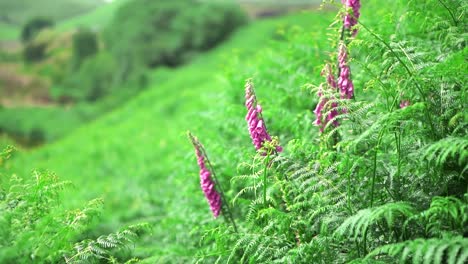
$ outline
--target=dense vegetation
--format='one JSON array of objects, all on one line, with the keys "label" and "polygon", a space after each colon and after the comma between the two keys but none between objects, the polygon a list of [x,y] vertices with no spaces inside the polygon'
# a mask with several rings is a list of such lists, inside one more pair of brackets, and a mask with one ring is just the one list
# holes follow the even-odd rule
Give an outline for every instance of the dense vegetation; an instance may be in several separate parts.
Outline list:
[{"label": "dense vegetation", "polygon": [[[96,11],[100,19],[91,14],[74,22],[75,26],[83,23],[89,27],[81,27],[69,33],[45,29],[49,21],[42,19],[33,19],[24,26],[23,30],[26,41],[23,54],[26,74],[40,75],[44,102],[60,105],[52,108],[36,107],[24,107],[0,110],[0,130],[14,137],[27,146],[33,146],[58,139],[77,127],[107,112],[147,87],[149,83],[148,68],[179,65],[188,62],[198,54],[214,47],[229,36],[234,30],[247,22],[246,16],[238,6],[231,3],[218,2],[214,3],[188,0],[180,1],[149,1],[141,0],[129,1],[121,0],[108,5],[106,10]],[[100,28],[95,26],[104,16],[111,22]],[[41,90],[34,83],[30,90]],[[56,28],[62,28],[63,24],[58,24]]]},{"label": "dense vegetation", "polygon": [[63,0],[59,1],[49,0],[43,0],[39,1],[35,0],[0,0],[0,24],[4,23],[6,24],[21,25],[28,21],[32,17],[51,15],[53,20],[61,20],[66,18],[84,13],[96,7],[96,6],[104,4],[104,1],[98,0]]},{"label": "dense vegetation", "polygon": [[[154,70],[149,77],[149,88],[121,107],[55,143],[30,152],[16,153],[6,162],[2,159],[4,174],[1,178],[0,259],[49,260],[124,262],[136,257],[147,263],[184,263],[188,262],[219,263],[464,263],[468,260],[467,128],[465,76],[467,51],[465,25],[466,3],[457,0],[387,1],[371,0],[362,3],[358,22],[354,27],[357,11],[337,3],[339,14],[310,12],[274,21],[257,22],[238,31],[231,39],[215,50],[180,68]],[[222,199],[221,216],[214,220],[200,188],[196,156],[204,176],[209,172]],[[76,231],[62,225],[73,208],[95,208],[87,202],[100,197],[104,200],[100,218],[81,224]],[[112,249],[124,241],[120,226],[129,226],[133,237],[146,228],[133,230],[134,223],[146,222],[152,227],[151,234],[141,237],[134,251]],[[62,193],[65,197],[57,207],[57,191],[63,184],[47,173],[35,172],[31,181],[27,176],[32,168],[53,171],[77,187]],[[185,134],[186,130],[192,131],[196,154]],[[13,172],[26,179],[17,186],[15,177],[7,178]],[[52,239],[57,230],[65,230],[59,243]],[[257,126],[248,129],[245,118],[247,113]],[[202,190],[213,199],[213,190],[204,185]],[[346,15],[352,26],[342,26]]]}]

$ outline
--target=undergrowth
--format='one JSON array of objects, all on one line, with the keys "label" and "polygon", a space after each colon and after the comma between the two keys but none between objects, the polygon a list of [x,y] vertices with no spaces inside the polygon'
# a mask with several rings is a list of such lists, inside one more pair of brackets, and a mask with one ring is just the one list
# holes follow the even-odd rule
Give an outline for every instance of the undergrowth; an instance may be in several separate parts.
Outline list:
[{"label": "undergrowth", "polygon": [[[62,207],[61,192],[71,184],[59,181],[53,174],[34,172],[33,179],[1,178],[0,255],[2,262],[127,262],[139,257],[147,263],[377,263],[465,263],[468,258],[467,130],[465,81],[466,63],[465,2],[456,0],[386,1],[363,1],[359,21],[354,28],[343,30],[343,15],[351,10],[343,8],[340,1],[331,1],[340,11],[328,28],[281,26],[272,34],[274,39],[264,48],[249,56],[234,51],[226,56],[222,77],[199,71],[201,65],[213,70],[213,61],[200,61],[178,72],[169,74],[168,84],[148,91],[121,109],[58,144],[33,153],[30,158],[13,159],[17,168],[28,165],[22,162],[37,159],[35,164],[55,166],[63,175],[68,171],[81,186],[76,203],[105,189],[112,202],[110,210],[102,209],[102,200],[96,199],[75,210]],[[185,146],[177,133],[188,128],[203,142],[203,161],[210,165],[202,168],[205,178],[204,192],[212,199],[214,191],[221,193],[223,208],[212,207],[229,216],[214,221],[197,185],[195,158],[189,144]],[[344,96],[327,77],[331,74],[337,79],[343,69],[341,51],[345,50],[355,93],[349,98]],[[133,254],[129,247],[145,226],[129,226],[122,230],[115,230],[112,221],[130,222],[141,218],[149,219],[156,235],[143,237]],[[247,106],[249,113],[256,112],[256,118],[247,117],[248,123],[263,121],[258,130],[247,129],[244,90],[246,80],[255,87],[255,103],[263,107]],[[166,87],[181,89],[181,96],[172,98]],[[213,175],[216,169],[216,185],[210,185],[207,174]],[[322,119],[318,123],[313,109],[322,109]],[[260,138],[264,140],[262,148],[249,143]],[[315,24],[325,23],[326,18],[316,18]],[[99,224],[112,226],[110,234]],[[107,214],[98,220],[99,210]],[[68,160],[60,159],[66,151]]]},{"label": "undergrowth", "polygon": [[[414,263],[464,263],[468,260],[467,219],[468,202],[467,185],[467,137],[465,77],[461,76],[466,69],[466,33],[463,26],[467,5],[462,1],[428,1],[394,1],[385,3],[386,9],[378,8],[377,1],[363,1],[359,23],[349,31],[342,26],[343,15],[351,11],[335,1],[340,11],[328,30],[328,45],[319,47],[306,29],[288,29],[283,35],[289,44],[274,46],[251,61],[236,61],[228,76],[231,85],[239,87],[247,77],[252,76],[258,90],[257,97],[272,109],[265,109],[270,132],[280,135],[280,143],[287,145],[285,153],[276,153],[273,158],[260,151],[253,157],[239,157],[238,176],[232,175],[231,186],[238,189],[229,202],[238,210],[236,217],[238,232],[222,227],[206,231],[203,241],[214,248],[200,251],[198,261],[205,263]],[[355,94],[344,98],[331,79],[315,75],[309,60],[319,59],[329,65],[323,73],[344,71],[342,58],[343,47],[345,45]],[[313,122],[311,112],[319,101],[316,93],[328,99],[319,108],[328,121],[317,121],[322,130],[310,127],[303,119]],[[238,89],[236,94],[231,94],[232,102],[242,102]],[[274,97],[268,95],[268,89],[274,91]]]}]

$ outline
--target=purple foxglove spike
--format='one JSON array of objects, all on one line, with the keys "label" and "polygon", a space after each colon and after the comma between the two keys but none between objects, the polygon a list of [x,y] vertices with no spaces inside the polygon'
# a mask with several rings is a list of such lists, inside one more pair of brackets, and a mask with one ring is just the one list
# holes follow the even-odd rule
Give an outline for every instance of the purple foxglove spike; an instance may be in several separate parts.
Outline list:
[{"label": "purple foxglove spike", "polygon": [[351,77],[350,78],[351,72],[349,67],[347,64],[347,50],[344,44],[341,44],[339,49],[339,53],[338,57],[339,61],[339,70],[340,74],[338,80],[338,87],[341,93],[341,98],[344,99],[349,99],[353,98],[354,94],[354,86]]},{"label": "purple foxglove spike", "polygon": [[[253,144],[257,150],[261,149],[266,141],[270,142],[272,139],[268,133],[262,116],[262,110],[261,106],[257,102],[256,97],[253,88],[253,84],[249,79],[245,86],[245,93],[246,103],[245,103],[247,110],[246,121],[247,121],[249,133]],[[277,152],[281,152],[282,150],[281,146],[277,146],[276,149]]]},{"label": "purple foxglove spike", "polygon": [[216,191],[215,184],[211,177],[212,173],[210,171],[207,167],[206,162],[207,164],[207,158],[203,152],[201,144],[198,139],[193,136],[189,132],[189,136],[195,149],[195,151],[197,158],[197,162],[200,168],[200,185],[203,192],[207,200],[214,217],[217,218],[221,211],[221,207],[222,207],[220,194]]},{"label": "purple foxglove spike", "polygon": [[[360,6],[361,8],[360,0],[342,0],[342,2],[345,6],[346,8],[346,12],[343,19],[343,24],[346,29],[352,29],[358,22],[358,20],[360,16]],[[357,30],[353,28],[352,33],[353,38],[357,33]]]}]

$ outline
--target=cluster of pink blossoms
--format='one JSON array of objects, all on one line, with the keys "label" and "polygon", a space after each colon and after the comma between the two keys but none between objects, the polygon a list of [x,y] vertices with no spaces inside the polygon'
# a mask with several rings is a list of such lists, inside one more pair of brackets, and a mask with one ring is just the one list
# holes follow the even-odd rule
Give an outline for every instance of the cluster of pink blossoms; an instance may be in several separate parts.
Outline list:
[{"label": "cluster of pink blossoms", "polygon": [[[338,106],[336,102],[332,102],[332,103],[328,105],[327,109],[325,109],[329,100],[323,93],[322,86],[318,92],[318,95],[320,99],[318,103],[314,112],[317,118],[314,124],[320,127],[320,132],[323,132],[328,123],[333,120],[333,124],[335,127],[339,125],[338,121],[335,119],[338,114],[337,107]],[[334,90],[337,88],[336,80],[332,73],[332,68],[328,63],[322,72],[322,75],[326,75],[327,82],[328,86]],[[325,119],[325,123],[323,120],[324,119],[323,114],[325,112],[329,112]],[[330,109],[330,111],[326,110]]]},{"label": "cluster of pink blossoms", "polygon": [[[348,10],[344,17],[343,24],[346,29],[350,29],[358,23],[358,20],[360,16],[360,6],[361,8],[360,0],[342,0],[342,2]],[[352,35],[353,36],[357,35],[357,30],[353,28]],[[349,9],[351,9],[352,13],[349,12]]]},{"label": "cluster of pink blossoms", "polygon": [[[332,88],[339,91],[341,99],[352,99],[354,96],[354,85],[351,76],[351,71],[348,62],[348,52],[346,48],[345,42],[342,38],[339,45],[338,56],[338,80],[336,83],[331,66],[327,65],[324,70],[326,75],[328,87]],[[320,127],[320,132],[323,132],[329,121],[333,120],[333,124],[336,128],[339,124],[336,119],[338,112],[337,108],[338,106],[336,102],[331,103],[329,107],[325,107],[329,99],[324,95],[322,90],[319,90],[318,95],[320,98],[316,108],[314,112],[317,118],[314,124]],[[361,5],[359,0],[342,0],[342,2],[346,8],[346,12],[343,21],[343,27],[348,30],[352,30],[352,36],[356,36],[357,30],[352,28],[358,23],[358,19],[360,15],[360,9]],[[324,119],[323,112],[327,112],[329,113]],[[346,112],[346,109],[341,110]]]},{"label": "cluster of pink blossoms", "polygon": [[400,108],[403,109],[410,105],[410,101],[408,100],[401,100],[400,103]]},{"label": "cluster of pink blossoms", "polygon": [[350,79],[350,74],[351,74],[349,66],[347,64],[347,50],[344,44],[341,44],[339,49],[338,60],[339,71],[338,86],[341,96],[342,99],[349,99],[353,98],[354,94],[354,87],[351,77]]},{"label": "cluster of pink blossoms", "polygon": [[203,151],[203,147],[196,137],[189,134],[189,136],[195,149],[196,154],[197,158],[197,162],[200,168],[200,182],[202,190],[204,193],[214,217],[217,218],[220,213],[222,204],[221,197],[215,188],[215,184],[212,179],[210,170],[206,167],[207,158]]},{"label": "cluster of pink blossoms", "polygon": [[[262,110],[261,106],[257,103],[256,98],[254,91],[252,81],[248,80],[245,86],[245,105],[247,109],[247,114],[245,118],[248,124],[248,129],[253,143],[256,149],[259,150],[263,147],[263,145],[266,141],[270,142],[272,139],[268,132],[262,116]],[[281,152],[283,147],[280,146],[276,146],[276,151]]]}]

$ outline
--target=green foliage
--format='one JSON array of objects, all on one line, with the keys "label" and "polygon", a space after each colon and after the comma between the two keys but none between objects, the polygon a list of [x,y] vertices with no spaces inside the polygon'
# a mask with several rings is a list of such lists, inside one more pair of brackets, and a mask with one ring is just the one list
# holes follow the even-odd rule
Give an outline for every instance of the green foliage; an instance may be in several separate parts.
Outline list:
[{"label": "green foliage", "polygon": [[14,138],[18,143],[27,146],[33,146],[55,140],[70,132],[76,127],[87,121],[91,120],[99,110],[97,107],[84,106],[78,106],[73,109],[57,108],[29,108],[0,109],[0,118],[3,122],[0,126],[0,130]]},{"label": "green foliage", "polygon": [[[466,262],[467,191],[465,137],[468,128],[464,112],[466,101],[463,72],[467,48],[460,42],[466,6],[462,1],[444,1],[448,9],[441,7],[441,1],[383,1],[372,0],[363,5],[357,38],[348,40],[350,65],[356,90],[354,100],[338,99],[329,100],[340,104],[339,127],[327,126],[322,134],[313,125],[318,88],[326,86],[324,77],[320,76],[321,64],[329,61],[335,71],[336,51],[341,28],[341,16],[306,14],[277,20],[257,22],[241,30],[218,49],[179,69],[161,68],[151,73],[149,88],[127,104],[55,143],[14,158],[10,168],[18,170],[47,167],[71,179],[79,186],[73,200],[67,201],[66,206],[79,204],[104,192],[110,207],[102,212],[102,225],[92,228],[93,236],[67,257],[101,254],[101,261],[114,261],[107,253],[119,233],[97,239],[105,230],[146,218],[154,227],[154,235],[145,239],[135,254],[149,263],[187,263],[195,259],[202,263],[460,263]],[[181,134],[188,129],[194,131],[204,143],[220,184],[232,208],[238,231],[220,219],[213,220],[200,189],[194,152]],[[284,147],[284,151],[270,156],[257,153],[251,144],[246,127],[243,88],[245,80],[251,77],[255,83],[257,97],[263,108],[262,115],[271,135]],[[403,100],[409,100],[409,107],[398,107]],[[327,91],[326,96],[340,97],[333,91]]]},{"label": "green foliage", "polygon": [[[79,242],[74,245],[74,251],[70,257],[65,257],[66,263],[87,263],[104,260],[110,263],[119,263],[117,258],[114,256],[115,252],[121,251],[127,249],[143,234],[150,230],[150,226],[147,224],[136,224],[124,228],[112,234],[99,236],[96,240],[90,239],[84,240]],[[137,262],[137,259],[133,258],[124,263],[130,263]]]},{"label": "green foliage", "polygon": [[44,43],[28,43],[24,48],[23,53],[23,57],[26,62],[37,62],[45,58],[45,53],[47,45]]},{"label": "green foliage", "polygon": [[[436,1],[395,1],[384,9],[379,8],[378,1],[369,1],[363,9],[358,38],[348,41],[353,77],[356,89],[356,100],[333,99],[328,103],[339,103],[338,111],[347,110],[338,116],[339,127],[328,126],[320,136],[306,134],[311,128],[305,128],[301,119],[307,116],[306,112],[315,108],[310,102],[310,96],[301,94],[300,83],[316,92],[324,80],[313,73],[303,74],[304,69],[316,70],[317,66],[309,65],[314,53],[307,35],[296,29],[288,29],[279,40],[291,42],[287,47],[278,43],[270,44],[271,52],[260,52],[257,58],[236,62],[228,74],[230,86],[239,87],[249,75],[254,75],[258,97],[263,99],[264,116],[271,132],[280,134],[280,143],[291,139],[285,154],[281,153],[266,167],[265,156],[240,155],[241,163],[232,182],[234,186],[240,186],[233,200],[240,211],[240,231],[238,235],[227,232],[206,233],[219,241],[223,250],[217,249],[217,261],[268,263],[375,263],[402,262],[427,263],[435,259],[437,263],[462,263],[466,261],[465,243],[466,223],[466,193],[466,120],[463,113],[465,93],[461,87],[460,72],[461,59],[466,53],[457,33],[447,37],[426,33],[442,21],[452,20],[451,16],[440,16],[440,3]],[[341,16],[330,28],[331,45],[318,49],[324,53],[334,50],[340,37]],[[457,20],[464,15],[465,6],[458,1],[451,1],[449,8]],[[239,90],[232,89],[231,102],[241,105],[242,101]],[[393,9],[394,15],[382,15],[380,21],[372,20],[371,14],[384,13]],[[463,31],[458,22],[452,22],[451,33]],[[437,19],[431,20],[425,15],[433,9]],[[403,100],[410,100],[410,105],[403,108],[398,107]],[[338,98],[337,93],[324,91],[329,98]],[[224,245],[229,238],[237,240],[233,245]],[[336,56],[333,52],[330,59],[333,65]],[[292,86],[294,91],[286,92]]]},{"label": "green foliage", "polygon": [[[61,181],[53,174],[34,171],[32,179],[23,180],[15,175],[11,177],[9,182],[3,182],[0,191],[0,259],[1,263],[55,262],[80,263],[84,260],[116,259],[110,248],[123,248],[150,229],[147,224],[139,224],[130,226],[112,234],[98,237],[96,241],[89,239],[83,239],[89,229],[96,221],[102,210],[103,199],[93,199],[81,208],[72,210],[64,210],[61,206],[64,190],[72,184],[68,181]],[[2,159],[8,158],[12,150],[6,149],[2,154]],[[100,250],[93,250],[102,246]]]},{"label": "green foliage", "polygon": [[35,36],[42,30],[46,28],[51,27],[55,24],[54,23],[51,19],[41,17],[37,17],[30,20],[23,26],[21,34],[21,38],[23,42],[23,43],[27,43],[34,39]]},{"label": "green foliage", "polygon": [[[382,254],[394,257],[394,262],[399,256],[399,263],[405,263],[409,261],[413,261],[410,263],[438,263],[457,264],[466,263],[468,260],[468,239],[463,237],[458,236],[456,237],[449,237],[441,239],[434,238],[430,239],[419,239],[402,242],[397,244],[393,244],[380,247],[369,253],[366,259],[371,259],[376,258],[383,260]],[[386,260],[391,262],[391,259]]]},{"label": "green foliage", "polygon": [[125,80],[141,65],[153,67],[161,65],[175,66],[185,61],[198,51],[211,48],[225,38],[236,28],[245,22],[245,18],[242,12],[233,4],[201,2],[191,0],[173,1],[160,1],[138,0],[127,2],[120,7],[112,22],[106,30],[105,38],[106,44],[117,58],[120,66],[119,71],[119,78]]},{"label": "green foliage", "polygon": [[80,66],[78,71],[71,73],[61,86],[64,87],[54,96],[69,98],[79,101],[87,100],[88,101],[95,101],[108,94],[109,94],[112,89],[116,90],[115,73],[118,69],[115,59],[108,52],[101,52],[85,60]]},{"label": "green foliage", "polygon": [[3,22],[15,25],[21,25],[23,24],[33,17],[50,17],[56,21],[61,20],[82,14],[104,3],[103,1],[89,0],[63,0],[59,1],[51,0],[17,0],[13,1],[7,0],[0,0],[0,23]]},{"label": "green foliage", "polygon": [[80,66],[87,58],[92,56],[97,53],[99,48],[98,45],[98,41],[96,33],[88,29],[81,28],[73,34],[72,38],[73,60],[72,58],[73,64],[73,69],[75,70],[79,68]]}]

